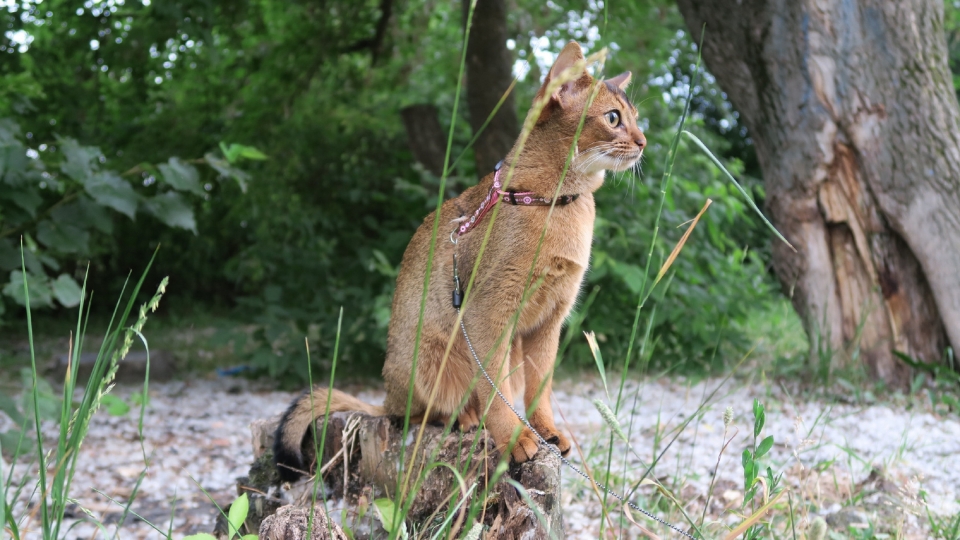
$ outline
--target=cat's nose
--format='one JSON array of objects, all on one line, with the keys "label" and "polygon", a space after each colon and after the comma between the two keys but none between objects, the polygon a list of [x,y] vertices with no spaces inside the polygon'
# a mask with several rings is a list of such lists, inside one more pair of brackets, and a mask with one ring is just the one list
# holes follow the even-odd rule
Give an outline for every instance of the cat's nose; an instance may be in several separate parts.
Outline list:
[{"label": "cat's nose", "polygon": [[641,151],[645,148],[646,140],[643,134],[641,133],[642,134],[638,134],[638,136],[635,140],[635,142]]}]

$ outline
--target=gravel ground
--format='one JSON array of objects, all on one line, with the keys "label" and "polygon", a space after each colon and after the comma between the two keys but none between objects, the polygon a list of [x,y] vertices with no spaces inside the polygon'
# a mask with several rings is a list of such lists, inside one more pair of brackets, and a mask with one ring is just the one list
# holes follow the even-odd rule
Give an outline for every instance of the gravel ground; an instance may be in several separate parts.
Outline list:
[{"label": "gravel ground", "polygon": [[[735,415],[725,437],[735,436],[719,461],[709,515],[729,524],[738,520],[728,509],[740,506],[743,479],[739,456],[752,439],[752,400],[760,397],[767,405],[765,433],[776,439],[768,461],[775,470],[783,471],[795,502],[806,501],[809,514],[842,515],[840,504],[872,482],[895,520],[902,518],[907,538],[925,538],[922,520],[917,518],[916,492],[921,483],[931,511],[944,516],[960,513],[960,421],[956,414],[941,418],[920,407],[882,403],[866,406],[793,399],[783,387],[740,386],[722,387],[698,415],[697,408],[722,381],[713,378],[694,384],[677,378],[625,383],[626,403],[619,418],[625,431],[629,429],[632,450],[620,441],[613,448],[615,477],[634,481],[671,439],[671,430],[691,420],[654,469],[654,476],[680,496],[698,516],[724,441],[723,410],[731,406]],[[229,378],[152,384],[145,422],[145,449],[149,464],[131,509],[164,530],[172,525],[175,536],[211,530],[217,512],[201,487],[221,506],[235,497],[234,479],[245,473],[252,456],[248,423],[281,412],[295,394],[265,390],[253,384]],[[92,490],[97,489],[121,501],[129,498],[145,466],[137,431],[137,408],[123,416],[111,416],[102,411],[93,418],[89,436],[83,445],[71,494],[112,533],[122,514],[121,508]],[[607,398],[598,379],[558,380],[555,395],[557,423],[571,431],[595,473],[606,460],[609,431],[592,401]],[[597,538],[601,507],[589,486],[570,471],[564,471],[563,505],[567,538]],[[120,538],[157,538],[161,535],[131,515],[120,530]],[[70,539],[97,537],[94,526],[80,522],[65,536]],[[377,391],[362,391],[361,398],[378,404],[382,398]],[[114,392],[125,399],[140,387],[117,387]],[[10,428],[10,420],[0,413],[0,432]],[[13,473],[17,479],[32,468],[22,464]],[[640,501],[652,490],[646,485],[637,493]],[[25,514],[22,501],[14,515]],[[28,523],[26,528],[36,531],[37,523]],[[82,519],[80,508],[71,515]],[[575,450],[573,462],[582,462]]]}]

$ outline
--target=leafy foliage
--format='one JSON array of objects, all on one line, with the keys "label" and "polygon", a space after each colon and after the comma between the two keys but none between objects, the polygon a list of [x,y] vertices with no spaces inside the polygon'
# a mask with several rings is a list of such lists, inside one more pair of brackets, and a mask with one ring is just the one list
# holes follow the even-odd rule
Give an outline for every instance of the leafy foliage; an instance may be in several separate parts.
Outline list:
[{"label": "leafy foliage", "polygon": [[[20,237],[23,244],[23,260],[30,283],[31,305],[38,307],[64,306],[69,308],[79,305],[81,290],[74,277],[78,263],[109,252],[109,239],[122,231],[114,229],[117,222],[134,222],[139,212],[150,216],[162,225],[197,232],[191,198],[204,195],[204,189],[200,186],[198,170],[191,164],[174,157],[157,166],[142,164],[124,175],[102,167],[106,160],[99,148],[83,146],[71,138],[58,138],[55,145],[42,144],[36,149],[27,147],[18,125],[8,119],[0,119],[0,218],[0,272],[9,276],[2,289],[4,295],[19,305],[25,305],[21,251],[12,239]],[[125,177],[143,178],[142,186],[137,186]],[[219,166],[234,175],[245,174],[228,166]]]},{"label": "leafy foliage", "polygon": [[[57,282],[66,301],[78,261],[94,262],[93,288],[110,292],[115,286],[96,277],[123,273],[163,244],[157,268],[178,284],[173,310],[231,308],[240,322],[219,334],[245,362],[272,376],[306,378],[302,338],[309,335],[319,367],[328,367],[338,310],[344,306],[343,354],[345,365],[365,369],[381,363],[395,275],[405,245],[435,200],[438,180],[413,164],[399,110],[424,101],[439,108],[442,128],[449,128],[462,38],[462,4],[448,0],[328,2],[90,2],[82,7],[24,1],[6,13],[9,33],[0,45],[0,117],[12,118],[24,128],[7,138],[27,179],[16,200],[0,195],[5,229],[17,228],[0,241],[0,265],[23,231],[34,291],[57,304]],[[761,200],[749,139],[709,76],[694,85],[695,49],[672,2],[520,2],[507,19],[518,74],[528,71],[515,88],[521,115],[530,102],[544,68],[568,39],[579,39],[591,52],[607,45],[612,52],[604,73],[634,70],[633,95],[649,140],[643,177],[617,176],[599,194],[594,263],[587,287],[600,289],[583,322],[613,357],[624,354],[650,240],[663,158],[688,88],[695,93],[690,127]],[[708,160],[691,147],[682,149],[651,267],[655,270],[683,232],[676,227],[693,217],[708,196],[715,201],[653,300],[658,304],[653,330],[663,365],[680,360],[706,365],[720,336],[770,289],[764,266],[766,233],[746,212],[742,201]],[[456,117],[452,158],[468,151],[448,179],[448,197],[475,183],[476,172],[468,150],[469,122]],[[593,361],[587,344],[576,338],[566,354],[571,362],[587,365]],[[33,40],[13,39],[21,29]]]}]

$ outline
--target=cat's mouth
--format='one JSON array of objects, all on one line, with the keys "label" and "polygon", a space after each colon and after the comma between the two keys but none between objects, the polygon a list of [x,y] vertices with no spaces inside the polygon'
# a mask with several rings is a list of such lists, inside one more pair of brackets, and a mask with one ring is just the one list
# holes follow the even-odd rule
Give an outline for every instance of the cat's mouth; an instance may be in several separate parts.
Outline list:
[{"label": "cat's mouth", "polygon": [[576,162],[576,166],[582,173],[589,174],[595,173],[607,170],[618,172],[627,170],[635,166],[640,160],[644,150],[640,148],[629,151],[623,151],[619,149],[596,147],[583,152],[577,155]]}]

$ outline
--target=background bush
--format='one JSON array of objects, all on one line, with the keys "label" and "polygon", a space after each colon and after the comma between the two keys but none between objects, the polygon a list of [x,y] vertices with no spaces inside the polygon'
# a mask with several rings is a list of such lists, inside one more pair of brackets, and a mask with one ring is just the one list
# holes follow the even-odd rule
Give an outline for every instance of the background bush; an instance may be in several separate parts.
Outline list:
[{"label": "background bush", "polygon": [[[5,13],[7,31],[0,43],[0,183],[0,279],[7,322],[22,315],[16,285],[21,233],[39,301],[55,310],[75,302],[77,281],[90,263],[92,288],[114,296],[121,276],[138,267],[161,245],[155,271],[172,278],[168,307],[175,313],[228,312],[231,322],[219,337],[233,346],[241,361],[276,377],[304,377],[303,336],[310,335],[318,367],[326,366],[341,305],[345,309],[341,353],[346,365],[370,371],[382,362],[393,282],[405,244],[434,204],[439,181],[413,162],[398,111],[408,104],[427,102],[438,106],[444,127],[451,121],[462,35],[461,2],[420,0],[393,3],[390,23],[379,49],[356,48],[377,31],[381,2],[234,1],[88,2],[83,4],[22,1]],[[614,175],[599,194],[593,265],[585,289],[599,288],[583,324],[597,333],[611,359],[624,352],[638,299],[639,283],[651,242],[663,162],[693,79],[696,49],[671,3],[518,2],[509,19],[517,60],[529,60],[529,70],[516,89],[520,115],[528,108],[543,68],[567,39],[578,39],[591,50],[611,49],[605,72],[634,71],[633,95],[649,140],[642,176]],[[681,146],[652,264],[656,270],[708,196],[715,202],[672,269],[668,287],[654,297],[657,362],[705,365],[722,335],[736,344],[741,337],[729,328],[774,291],[765,266],[766,234],[716,169],[694,149]],[[750,140],[708,73],[694,84],[693,113],[689,125],[762,200]],[[452,197],[477,180],[469,151],[447,184]],[[463,151],[472,134],[465,117],[457,118],[453,156]],[[572,365],[593,360],[576,338],[565,360]]]}]

